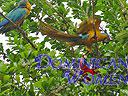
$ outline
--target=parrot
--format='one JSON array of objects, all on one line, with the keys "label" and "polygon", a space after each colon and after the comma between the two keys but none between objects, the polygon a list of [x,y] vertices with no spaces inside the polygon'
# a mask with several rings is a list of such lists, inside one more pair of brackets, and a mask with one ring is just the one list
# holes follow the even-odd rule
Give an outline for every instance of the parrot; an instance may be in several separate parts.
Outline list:
[{"label": "parrot", "polygon": [[[77,30],[77,34],[84,34],[84,33],[88,34],[91,28],[92,30],[93,28],[92,24],[93,22],[93,17],[88,18],[87,20],[83,20],[79,25],[79,28]],[[101,21],[101,19],[97,16],[95,16],[94,21],[94,22],[96,26],[95,25],[96,29],[99,29]]]},{"label": "parrot", "polygon": [[[21,0],[16,8],[15,8],[6,15],[6,17],[16,24],[18,28],[19,27],[23,24],[23,22],[25,19],[30,13],[31,9],[31,5],[28,0]],[[4,20],[0,22],[0,33],[2,33],[2,34],[12,30],[16,29],[16,25],[15,27],[10,21],[5,18],[6,19],[2,19]]]},{"label": "parrot", "polygon": [[[95,23],[96,34],[97,40],[94,38],[95,34],[93,26],[92,27],[93,22],[93,18],[89,18],[87,21],[83,22],[82,23],[78,29],[78,33],[73,35],[65,33],[66,32],[62,32],[54,28],[48,24],[42,21],[40,21],[39,30],[43,35],[47,35],[47,36],[58,40],[67,42],[70,46],[81,45],[85,45],[87,49],[91,54],[92,52],[92,47],[93,43],[106,40],[106,39],[109,40],[109,36],[105,33],[101,33],[99,28],[100,26],[100,22],[102,21],[96,18],[95,19],[94,21]],[[81,34],[82,36],[79,35]]]},{"label": "parrot", "polygon": [[[82,38],[84,38],[82,39],[87,38],[86,40],[87,44],[86,43],[86,48],[91,54],[92,52],[92,45],[94,42],[101,41],[105,41],[105,40],[109,41],[110,40],[110,36],[109,38],[108,34],[104,33],[101,33],[100,29],[99,29],[101,21],[101,19],[97,16],[95,16],[94,21],[93,21],[93,17],[88,18],[88,19],[83,21],[79,24],[79,28],[77,30],[77,34]],[[71,46],[73,46],[78,45],[74,42],[69,43]],[[93,22],[96,24],[94,25],[95,27],[95,31],[94,31]],[[95,38],[96,36],[97,40]],[[96,35],[95,33],[96,30]]]},{"label": "parrot", "polygon": [[92,80],[88,77],[87,76],[88,74],[86,73],[89,73],[93,75],[97,74],[99,71],[96,71],[96,68],[89,69],[91,68],[87,67],[85,63],[86,63],[85,61],[83,65],[83,62],[85,58],[83,56],[80,60],[80,65],[79,63],[80,68],[83,72],[82,76],[86,76],[86,78],[89,82],[90,81]]}]

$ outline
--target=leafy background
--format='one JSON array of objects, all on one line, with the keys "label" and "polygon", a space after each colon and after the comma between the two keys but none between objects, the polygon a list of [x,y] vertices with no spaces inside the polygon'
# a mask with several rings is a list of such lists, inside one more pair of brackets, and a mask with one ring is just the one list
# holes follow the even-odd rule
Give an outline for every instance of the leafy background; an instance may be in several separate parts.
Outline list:
[{"label": "leafy background", "polygon": [[[12,31],[5,34],[9,37],[8,44],[12,47],[4,50],[2,42],[0,45],[0,53],[7,62],[0,61],[0,96],[74,96],[128,96],[128,86],[124,84],[117,85],[113,86],[105,85],[107,86],[99,85],[86,85],[83,83],[79,82],[76,84],[68,84],[67,79],[63,78],[63,70],[54,70],[50,67],[39,70],[35,70],[36,64],[33,59],[40,54],[47,54],[53,58],[60,58],[64,61],[66,57],[71,61],[72,58],[80,58],[86,51],[83,46],[74,47],[68,46],[65,42],[61,42],[44,36],[39,37],[44,40],[37,42],[39,34],[36,36],[31,36],[29,35],[29,39],[37,45],[37,51],[31,47],[17,30]],[[71,34],[76,34],[76,25],[73,21],[80,19],[81,21],[86,19],[88,15],[92,15],[91,7],[88,0],[83,0],[83,3],[81,3],[81,0],[49,0],[47,3],[46,0],[29,0],[33,6],[31,13],[24,23],[22,29],[26,31],[27,34],[33,33],[34,34],[38,33],[39,18],[46,22],[55,28],[64,32],[65,31]],[[98,43],[99,48],[99,52],[102,53],[100,57],[103,58],[109,58],[113,57],[117,60],[120,56],[124,60],[128,53],[128,12],[128,4],[126,0],[96,0],[95,12],[100,11],[102,12],[100,16],[102,20],[106,22],[107,26],[105,27],[109,29],[112,40],[107,44]],[[16,7],[19,0],[0,0],[0,7],[6,14],[11,10]],[[122,68],[118,70],[114,70],[111,67],[107,73],[118,73],[126,75],[127,71]],[[49,43],[45,43],[48,42],[51,44],[51,48],[45,46]],[[47,61],[43,61],[41,65],[46,65]],[[92,57],[92,54],[88,55],[88,59]],[[4,18],[0,17],[0,21]],[[94,55],[95,53],[95,46],[94,48]],[[105,64],[108,65],[108,63]]]}]

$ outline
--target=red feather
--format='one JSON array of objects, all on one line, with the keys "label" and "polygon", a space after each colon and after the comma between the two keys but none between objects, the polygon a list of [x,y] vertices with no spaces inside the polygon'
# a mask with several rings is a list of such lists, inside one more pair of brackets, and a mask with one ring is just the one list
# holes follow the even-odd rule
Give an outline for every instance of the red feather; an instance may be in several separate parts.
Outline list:
[{"label": "red feather", "polygon": [[[95,69],[91,69],[86,66],[86,64],[83,64],[83,62],[85,58],[81,58],[80,61],[80,68],[83,72],[83,76],[87,75],[87,72],[93,75],[96,74],[98,73],[94,71],[96,70]],[[85,78],[89,81],[90,81],[92,80],[88,77]]]}]

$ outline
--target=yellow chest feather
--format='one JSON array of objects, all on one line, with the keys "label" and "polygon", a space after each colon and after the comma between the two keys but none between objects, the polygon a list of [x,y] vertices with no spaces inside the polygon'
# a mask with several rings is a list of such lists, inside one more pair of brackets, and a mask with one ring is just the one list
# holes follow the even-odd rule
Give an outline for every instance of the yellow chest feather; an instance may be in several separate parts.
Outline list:
[{"label": "yellow chest feather", "polygon": [[31,10],[31,5],[28,1],[26,4],[26,6],[25,10],[27,11],[27,15],[29,15]]}]

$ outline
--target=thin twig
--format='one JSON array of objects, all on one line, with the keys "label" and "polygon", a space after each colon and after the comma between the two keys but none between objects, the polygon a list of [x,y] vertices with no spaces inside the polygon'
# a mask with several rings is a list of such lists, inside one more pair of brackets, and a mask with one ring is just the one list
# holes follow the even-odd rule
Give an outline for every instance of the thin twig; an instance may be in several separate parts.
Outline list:
[{"label": "thin twig", "polygon": [[0,15],[6,19],[13,24],[20,33],[21,33],[28,43],[30,43],[33,48],[36,49],[37,49],[35,46],[29,39],[26,35],[26,32],[23,30],[18,26],[11,20],[0,12]]},{"label": "thin twig", "polygon": [[91,0],[89,0],[89,2],[90,6],[88,8],[87,6],[86,14],[89,19],[90,16],[89,11],[91,11]]},{"label": "thin twig", "polygon": [[[66,19],[63,15],[56,10],[51,3],[46,1],[46,3],[51,9],[52,10],[56,12],[57,14],[57,16],[61,17],[64,21],[67,28],[70,26],[76,30],[76,27],[72,26]],[[68,30],[67,33],[69,34]]]},{"label": "thin twig", "polygon": [[64,90],[69,86],[66,84],[63,85],[58,87],[51,91],[48,95],[49,96],[58,96],[56,94],[63,90]]},{"label": "thin twig", "polygon": [[[127,13],[127,9],[125,5],[123,0],[119,0],[120,6],[122,11],[121,11],[124,18],[124,22],[126,22],[128,18]],[[125,2],[126,2],[126,1],[125,0]]]},{"label": "thin twig", "polygon": [[71,25],[69,23],[62,14],[61,14],[54,8],[53,8],[52,4],[46,1],[46,3],[51,9],[52,7],[52,11],[53,9],[61,18],[62,16],[62,18],[65,22],[65,24],[69,24],[67,26]]},{"label": "thin twig", "polygon": [[92,24],[94,32],[95,32],[94,37],[94,38],[96,41],[95,48],[96,46],[96,53],[98,57],[99,55],[98,48],[97,37],[95,25],[95,20],[94,22],[95,18],[95,0],[92,0],[92,10],[93,20],[93,24]]}]

